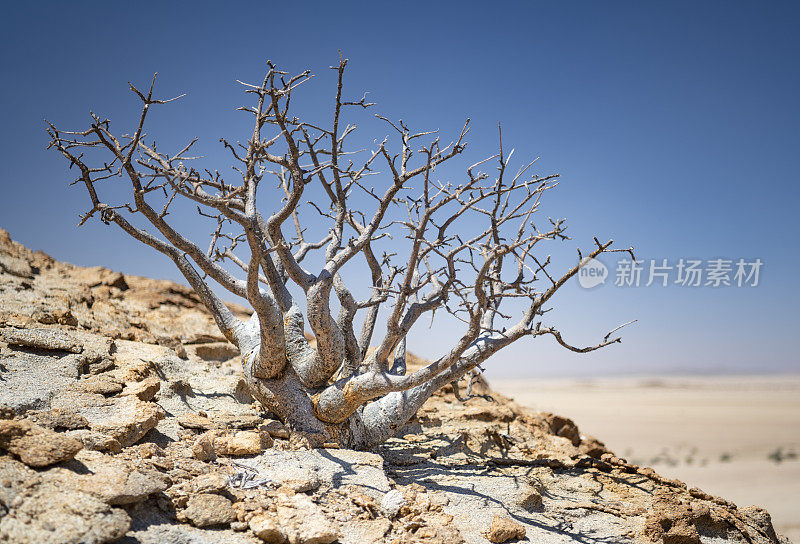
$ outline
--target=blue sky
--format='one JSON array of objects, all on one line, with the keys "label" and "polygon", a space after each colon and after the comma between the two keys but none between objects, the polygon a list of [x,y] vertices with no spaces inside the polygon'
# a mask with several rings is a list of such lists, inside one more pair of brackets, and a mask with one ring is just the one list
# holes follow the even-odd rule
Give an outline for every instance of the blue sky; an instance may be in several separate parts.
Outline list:
[{"label": "blue sky", "polygon": [[[328,66],[336,62],[339,48],[350,60],[345,90],[353,98],[368,90],[380,113],[424,130],[440,128],[445,139],[471,116],[470,153],[479,158],[495,152],[497,123],[503,123],[504,142],[521,158],[536,158],[540,173],[560,173],[563,181],[544,201],[543,214],[568,218],[573,239],[553,251],[567,267],[577,246],[588,247],[594,235],[634,246],[640,259],[762,259],[759,287],[613,287],[614,259],[607,260],[612,276],[605,285],[586,291],[573,282],[559,297],[549,318],[572,343],[595,343],[612,327],[635,318],[640,321],[626,329],[623,343],[589,355],[568,354],[546,338],[514,346],[486,365],[491,375],[522,376],[681,372],[767,372],[800,370],[796,347],[799,259],[796,251],[800,128],[799,11],[796,3],[682,2],[610,2],[304,3],[171,3],[149,8],[109,2],[15,3],[6,5],[1,23],[4,129],[0,134],[2,161],[0,224],[22,243],[78,265],[100,265],[135,274],[180,280],[170,261],[98,222],[77,229],[77,215],[88,207],[81,187],[67,187],[70,176],[61,157],[45,150],[44,117],[67,129],[87,126],[89,109],[111,118],[121,131],[132,130],[138,105],[127,89],[128,80],[144,86],[156,71],[163,97],[188,92],[188,97],[154,115],[150,133],[166,145],[178,145],[197,135],[206,158],[221,170],[231,167],[218,138],[247,139],[247,121],[233,109],[247,100],[234,80],[259,81],[268,57],[292,72],[308,68],[319,76],[306,87],[298,105],[312,118],[329,119],[334,82]],[[460,330],[447,321],[411,337],[411,350],[430,356],[445,350]],[[366,122],[369,138],[383,139],[386,130]],[[177,217],[178,224],[193,225],[190,218]],[[205,230],[191,233],[203,241]]]}]

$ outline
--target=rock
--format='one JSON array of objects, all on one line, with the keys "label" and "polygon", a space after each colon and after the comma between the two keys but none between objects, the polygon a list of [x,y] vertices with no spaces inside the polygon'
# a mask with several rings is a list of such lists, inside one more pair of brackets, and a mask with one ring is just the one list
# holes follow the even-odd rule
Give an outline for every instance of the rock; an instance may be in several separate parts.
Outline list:
[{"label": "rock", "polygon": [[400,491],[396,490],[392,490],[386,493],[381,501],[380,509],[382,514],[391,519],[396,517],[401,508],[406,505],[406,499]]},{"label": "rock", "polygon": [[778,540],[772,521],[770,514],[765,510],[756,506],[748,506],[740,509],[745,514],[749,517],[762,533],[766,534],[771,539]]},{"label": "rock", "polygon": [[198,527],[206,527],[229,524],[235,520],[236,516],[230,500],[218,494],[204,493],[190,496],[186,508],[183,512],[183,516],[194,525]]},{"label": "rock", "polygon": [[170,479],[158,471],[147,466],[134,466],[114,457],[91,451],[84,451],[74,461],[82,463],[92,474],[80,474],[74,478],[66,481],[65,485],[75,487],[80,490],[94,495],[111,505],[126,505],[133,504],[143,501],[153,494],[166,490],[171,483]]},{"label": "rock", "polygon": [[208,473],[196,477],[192,482],[192,487],[196,493],[220,493],[225,491],[228,485],[228,481],[226,477],[218,473]]},{"label": "rock", "polygon": [[18,544],[101,544],[119,539],[128,531],[131,521],[127,513],[120,509],[114,508],[90,494],[79,491],[69,491],[44,485],[17,496],[14,507],[0,521],[0,541]]},{"label": "rock", "polygon": [[[371,520],[357,520],[349,521],[346,525],[341,528],[344,534],[341,540],[346,543],[369,544],[382,544],[385,542],[384,537],[391,531],[392,523],[388,518],[378,518]],[[418,532],[414,535],[418,538],[422,536]]]},{"label": "rock", "polygon": [[298,469],[293,470],[289,467],[289,472],[282,481],[283,485],[289,488],[295,493],[305,493],[316,490],[321,486],[322,482],[317,472],[307,468],[301,467]]},{"label": "rock", "polygon": [[195,441],[192,447],[192,453],[195,459],[202,461],[210,461],[216,458],[216,454],[214,448],[214,439],[217,433],[213,431],[209,431],[199,436]]},{"label": "rock", "polygon": [[84,448],[88,450],[113,453],[117,453],[121,451],[122,447],[118,440],[106,434],[86,429],[67,432],[66,435],[81,442]]},{"label": "rock", "polygon": [[215,418],[219,427],[239,429],[253,429],[259,426],[262,421],[261,417],[249,414],[242,414],[238,415],[225,415]]},{"label": "rock", "polygon": [[689,523],[681,520],[680,522],[673,524],[667,532],[663,534],[662,539],[663,544],[701,544],[700,536],[695,527]]},{"label": "rock", "polygon": [[479,406],[465,407],[461,415],[464,419],[491,422],[506,422],[514,420],[514,413],[509,407],[496,404],[488,404]]},{"label": "rock", "polygon": [[193,429],[210,430],[215,428],[216,426],[210,418],[196,413],[190,413],[182,415],[178,419],[178,424],[184,428]]},{"label": "rock", "polygon": [[30,411],[25,414],[26,418],[43,427],[58,431],[70,430],[85,429],[89,426],[88,421],[78,413],[72,410],[66,409],[61,410],[57,409],[56,410],[36,411]]},{"label": "rock", "polygon": [[150,376],[142,381],[128,384],[121,393],[122,396],[132,395],[137,397],[143,401],[151,401],[160,390],[160,381],[155,377]]},{"label": "rock", "polygon": [[20,458],[22,462],[31,467],[44,467],[71,459],[82,449],[82,444],[76,440],[36,425],[28,421],[6,420],[0,420],[0,449],[4,449]]},{"label": "rock", "polygon": [[255,535],[263,541],[269,544],[280,544],[286,540],[286,536],[281,529],[277,521],[273,515],[261,514],[253,517],[249,522],[249,528]]},{"label": "rock", "polygon": [[123,391],[123,384],[111,376],[106,374],[99,374],[101,375],[92,376],[77,383],[77,386],[85,392],[99,394],[106,396],[114,395]]},{"label": "rock", "polygon": [[264,420],[258,427],[259,431],[266,432],[275,438],[288,439],[289,437],[289,432],[283,423],[277,420]]},{"label": "rock", "polygon": [[581,443],[580,433],[577,426],[571,419],[553,414],[545,413],[543,415],[545,421],[549,426],[552,433],[570,440],[575,447]]},{"label": "rock", "polygon": [[33,312],[31,318],[42,324],[57,324],[73,326],[78,326],[78,320],[69,309],[53,308],[46,308]]},{"label": "rock", "polygon": [[272,448],[265,451],[246,463],[259,471],[259,477],[291,489],[296,488],[298,483],[311,477],[316,485],[317,477],[325,487],[338,488],[345,486],[351,487],[379,503],[384,494],[390,491],[391,487],[384,469],[383,458],[378,454],[343,449],[337,450],[307,450],[285,451]]},{"label": "rock", "polygon": [[30,278],[33,272],[31,266],[25,261],[0,252],[0,272],[4,272],[22,278]]},{"label": "rock", "polygon": [[504,543],[509,541],[523,539],[526,535],[526,530],[524,526],[511,519],[497,515],[495,515],[492,521],[490,531],[486,534],[488,541],[495,543]]},{"label": "rock", "polygon": [[121,273],[113,273],[103,281],[103,285],[106,285],[110,287],[115,287],[121,291],[125,291],[129,289],[129,287],[126,281],[125,276]]},{"label": "rock", "polygon": [[532,511],[542,505],[543,498],[542,496],[543,490],[541,486],[527,485],[521,486],[521,488],[517,497],[517,504],[527,511]]},{"label": "rock", "polygon": [[172,394],[177,395],[182,397],[186,396],[193,397],[194,393],[192,386],[185,380],[181,379],[177,379],[169,383],[168,391]]},{"label": "rock", "polygon": [[238,349],[233,345],[227,342],[215,342],[209,343],[198,344],[192,347],[189,352],[194,351],[195,355],[200,358],[207,361],[226,361],[239,355]]},{"label": "rock", "polygon": [[26,485],[37,477],[37,473],[22,463],[13,459],[9,456],[0,456],[0,518],[10,508],[18,494],[23,491]]},{"label": "rock", "polygon": [[8,328],[0,330],[0,339],[10,345],[43,350],[62,351],[74,353],[79,353],[83,352],[84,346],[70,334],[64,331],[54,328],[26,329],[15,329]]},{"label": "rock", "polygon": [[277,511],[278,521],[282,530],[290,544],[330,544],[338,539],[338,529],[325,516],[321,509],[307,495],[293,495],[277,502]]},{"label": "rock", "polygon": [[598,459],[605,453],[609,453],[609,452],[604,443],[591,436],[586,437],[580,437],[580,443],[579,450],[592,458]]},{"label": "rock", "polygon": [[157,404],[142,401],[132,395],[118,398],[113,404],[80,411],[89,421],[92,429],[110,436],[119,441],[122,446],[128,446],[134,444],[149,431],[157,426],[159,420],[165,417],[165,411]]},{"label": "rock", "polygon": [[225,434],[217,436],[213,439],[213,447],[214,451],[217,455],[232,456],[239,456],[256,455],[262,452],[262,437],[258,432],[250,431],[240,431],[230,435]]}]

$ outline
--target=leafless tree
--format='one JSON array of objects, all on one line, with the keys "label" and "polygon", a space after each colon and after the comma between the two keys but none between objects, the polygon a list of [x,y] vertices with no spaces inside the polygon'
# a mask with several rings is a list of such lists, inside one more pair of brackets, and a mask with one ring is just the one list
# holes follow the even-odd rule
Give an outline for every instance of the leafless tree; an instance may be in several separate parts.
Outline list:
[{"label": "leafless tree", "polygon": [[[540,320],[554,294],[578,272],[580,264],[559,275],[550,274],[550,258],[537,256],[538,242],[566,238],[564,221],[547,219],[543,229],[534,221],[543,194],[556,185],[557,175],[531,175],[531,162],[511,172],[501,136],[498,153],[468,167],[456,182],[435,178],[438,166],[454,160],[465,150],[469,121],[450,145],[441,144],[436,132],[412,132],[405,123],[380,117],[390,135],[369,151],[349,151],[346,144],[356,127],[343,121],[345,111],[360,111],[374,106],[365,99],[345,101],[341,85],[348,60],[339,58],[331,123],[325,126],[300,120],[290,107],[293,94],[312,77],[308,71],[292,76],[267,61],[267,73],[260,84],[241,83],[255,103],[238,109],[253,116],[253,133],[244,145],[221,140],[234,159],[237,180],[229,183],[219,172],[194,167],[198,158],[190,156],[196,138],[174,154],[146,142],[144,128],[151,107],[173,101],[153,98],[154,79],[146,92],[129,86],[143,106],[133,134],[114,135],[109,120],[92,113],[88,130],[63,132],[48,122],[50,147],[59,151],[80,174],[74,182],[85,184],[92,206],[81,218],[81,224],[94,217],[115,224],[134,238],[171,258],[212,314],[220,330],[241,352],[245,379],[255,398],[294,429],[351,447],[370,447],[392,436],[436,390],[471,373],[497,351],[522,338],[549,335],[568,350],[584,353],[621,341],[609,333],[596,346],[574,347],[558,331]],[[439,310],[464,322],[464,331],[444,356],[412,372],[406,370],[406,336],[421,317]],[[174,201],[189,201],[216,225],[207,251],[176,230],[167,218]],[[357,257],[363,259],[371,275],[370,296],[357,301],[342,279],[342,268]],[[100,181],[120,177],[130,183],[134,202],[113,205],[100,198]],[[248,321],[237,319],[209,285],[208,278],[251,304],[255,314]],[[402,266],[392,264],[392,239],[399,230],[407,240]],[[262,185],[273,191],[271,213],[263,216],[256,202]],[[373,333],[382,306],[386,308],[385,336],[373,345]],[[319,184],[326,201],[305,203],[302,199],[311,184]],[[612,241],[594,240],[595,246],[584,260],[612,250]],[[329,223],[319,239],[307,240],[307,228]],[[305,338],[305,320],[316,338],[316,347]],[[498,166],[493,176],[478,170],[489,162]],[[320,267],[307,270],[308,256],[315,254]],[[134,219],[143,215],[151,230],[136,225]],[[304,227],[300,212],[314,214]],[[296,299],[305,296],[305,317]]]}]

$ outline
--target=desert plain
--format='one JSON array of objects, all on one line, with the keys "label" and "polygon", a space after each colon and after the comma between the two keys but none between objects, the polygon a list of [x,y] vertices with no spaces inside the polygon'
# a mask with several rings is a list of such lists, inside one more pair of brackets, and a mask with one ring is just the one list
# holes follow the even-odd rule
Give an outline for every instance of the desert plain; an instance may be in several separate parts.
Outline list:
[{"label": "desert plain", "polygon": [[671,376],[619,377],[554,379],[489,379],[494,389],[512,397],[519,403],[537,410],[552,411],[574,419],[582,433],[599,437],[611,449],[634,463],[652,467],[665,476],[680,479],[711,493],[725,497],[742,507],[753,503],[770,511],[776,531],[800,543],[800,374],[785,375]]}]

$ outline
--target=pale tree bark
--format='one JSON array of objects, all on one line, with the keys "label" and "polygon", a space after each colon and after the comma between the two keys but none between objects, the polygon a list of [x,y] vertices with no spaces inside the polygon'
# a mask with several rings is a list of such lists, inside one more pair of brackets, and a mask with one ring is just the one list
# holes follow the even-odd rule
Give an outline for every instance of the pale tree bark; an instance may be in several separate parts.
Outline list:
[{"label": "pale tree bark", "polygon": [[[350,101],[343,99],[343,81],[347,60],[339,58],[331,119],[326,123],[303,122],[291,108],[291,96],[312,77],[308,71],[292,76],[268,62],[266,77],[258,84],[241,83],[255,103],[238,109],[253,117],[253,130],[246,144],[221,141],[232,157],[237,180],[229,181],[217,171],[193,166],[201,158],[190,156],[196,139],[174,154],[162,151],[143,130],[151,107],[174,101],[153,99],[155,76],[146,93],[131,85],[143,108],[132,133],[115,136],[109,120],[94,114],[86,131],[63,131],[48,123],[50,147],[60,152],[79,173],[76,182],[85,185],[92,205],[80,222],[99,217],[172,259],[214,318],[221,331],[241,352],[245,379],[255,397],[291,427],[351,447],[370,447],[395,434],[437,389],[478,371],[481,363],[516,340],[547,335],[569,350],[586,353],[621,341],[610,334],[591,347],[575,347],[566,342],[559,331],[542,321],[554,294],[579,271],[579,265],[553,276],[549,258],[537,257],[540,241],[567,239],[564,220],[537,220],[542,194],[556,186],[557,175],[539,176],[531,173],[533,162],[509,171],[511,153],[504,152],[501,135],[498,153],[466,168],[460,179],[440,180],[436,167],[453,162],[465,151],[469,120],[451,144],[442,145],[436,132],[412,132],[405,123],[380,117],[390,133],[371,151],[350,151],[347,145],[356,125],[343,122],[346,112],[358,113],[375,105],[363,99]],[[407,335],[423,316],[433,320],[437,311],[464,321],[464,331],[446,354],[410,373],[406,364]],[[189,202],[215,226],[206,251],[167,221],[176,202]],[[369,273],[369,297],[359,301],[345,282],[344,267],[360,257]],[[249,302],[255,313],[247,322],[236,319],[212,288],[210,281]],[[99,196],[102,185],[120,177],[130,185],[132,202],[111,204]],[[579,263],[611,251],[612,241],[595,241],[586,258],[579,252]],[[319,186],[326,202],[304,202],[310,185]],[[387,316],[384,337],[376,341],[373,337],[382,309]],[[329,228],[316,239],[307,240],[308,232],[326,221]],[[393,264],[398,240],[406,241],[402,264]],[[317,255],[318,268],[307,269],[307,256]],[[306,339],[306,323],[317,341],[314,346]],[[494,176],[478,170],[494,162]]]}]

